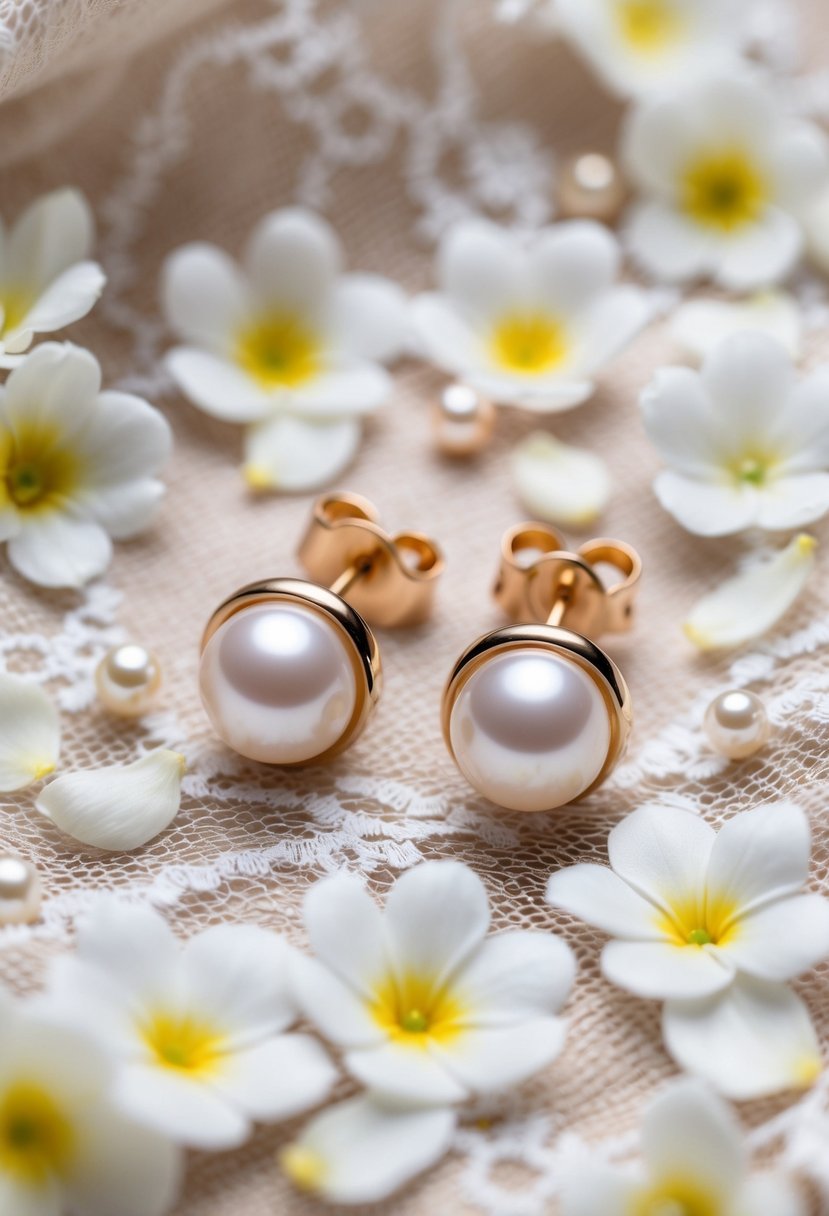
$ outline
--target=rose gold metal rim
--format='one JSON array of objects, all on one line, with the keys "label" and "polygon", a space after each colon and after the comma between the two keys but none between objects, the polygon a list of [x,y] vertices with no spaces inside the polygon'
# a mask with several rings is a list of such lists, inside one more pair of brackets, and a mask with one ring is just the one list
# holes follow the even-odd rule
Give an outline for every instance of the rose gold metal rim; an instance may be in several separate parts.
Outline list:
[{"label": "rose gold metal rim", "polygon": [[308,760],[272,766],[283,768],[305,767],[326,762],[339,754],[359,737],[380,695],[382,683],[382,670],[378,645],[371,629],[359,613],[338,595],[309,581],[296,578],[276,578],[246,585],[238,590],[219,605],[208,620],[200,643],[200,654],[219,628],[234,615],[252,606],[265,603],[284,602],[295,604],[315,613],[336,627],[341,635],[354,672],[357,692],[354,711],[340,738],[329,748]]},{"label": "rose gold metal rim", "polygon": [[450,719],[457,698],[468,680],[496,653],[533,648],[549,649],[578,665],[591,678],[601,694],[608,713],[610,738],[604,763],[596,778],[573,802],[581,801],[602,784],[613,770],[623,754],[632,724],[631,696],[622,674],[606,653],[588,639],[577,633],[557,626],[523,624],[504,628],[485,634],[464,651],[454,666],[444,690],[442,702],[442,731],[449,753],[457,763],[450,735]]}]

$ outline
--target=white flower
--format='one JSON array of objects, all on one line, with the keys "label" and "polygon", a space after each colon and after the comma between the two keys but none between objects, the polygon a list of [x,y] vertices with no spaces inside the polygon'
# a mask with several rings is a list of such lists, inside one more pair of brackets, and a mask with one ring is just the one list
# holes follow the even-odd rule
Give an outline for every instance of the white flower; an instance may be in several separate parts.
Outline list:
[{"label": "white flower", "polygon": [[669,1085],[651,1102],[645,1114],[641,1133],[642,1165],[627,1172],[593,1158],[567,1178],[563,1191],[562,1216],[677,1216],[796,1216],[806,1216],[807,1208],[804,1197],[784,1173],[768,1171],[751,1173],[738,1124],[728,1106],[697,1081],[682,1080]]},{"label": "white flower", "polygon": [[115,1093],[121,1107],[135,1118],[186,1145],[206,1149],[228,1148],[242,1143],[250,1133],[252,1120],[270,1122],[292,1117],[326,1098],[337,1072],[320,1045],[308,1035],[283,1033],[297,1016],[287,986],[288,948],[279,936],[252,925],[213,926],[180,944],[159,914],[104,898],[96,911],[78,930],[77,957],[61,957],[54,967],[49,1000],[60,1013],[95,1029],[97,1040],[107,1048],[117,1063]]},{"label": "white flower", "polygon": [[111,766],[65,774],[46,785],[36,800],[35,806],[69,836],[85,844],[111,851],[125,851],[135,849],[151,840],[171,823],[179,811],[181,796],[181,781],[185,768],[184,757],[175,751],[156,749],[127,766]]},{"label": "white flower", "polygon": [[807,249],[810,256],[816,265],[825,273],[829,273],[829,184],[826,189],[811,204],[806,211],[805,222]]},{"label": "white flower", "polygon": [[423,356],[499,403],[516,405],[539,412],[557,412],[580,404],[594,393],[593,378],[599,369],[625,347],[646,321],[650,311],[644,291],[616,283],[620,257],[617,240],[604,227],[589,221],[571,221],[540,231],[530,242],[485,220],[460,221],[445,237],[438,255],[439,293],[422,295],[413,300],[413,320]]},{"label": "white flower", "polygon": [[829,369],[821,369],[798,382],[789,356],[775,340],[761,333],[743,332],[724,340],[706,359],[700,372],[680,367],[661,368],[641,396],[646,432],[670,468],[657,476],[653,486],[662,505],[689,531],[704,536],[724,536],[752,527],[774,530],[793,529],[820,518],[829,508]]},{"label": "white flower", "polygon": [[575,974],[571,950],[550,934],[515,931],[486,938],[490,918],[486,892],[479,878],[463,864],[446,861],[422,863],[396,880],[382,912],[356,878],[343,875],[319,881],[308,893],[305,904],[306,925],[317,959],[295,957],[295,988],[304,1012],[326,1038],[345,1050],[344,1064],[361,1082],[390,1098],[429,1104],[458,1102],[474,1094],[501,1090],[519,1083],[554,1059],[562,1048],[565,1032],[563,1020],[554,1016],[567,998]]},{"label": "white flower", "polygon": [[0,791],[6,792],[23,788],[54,771],[60,751],[60,725],[56,707],[46,692],[39,686],[19,676],[0,671]]},{"label": "white flower", "polygon": [[643,94],[680,87],[732,61],[736,62],[747,33],[743,19],[746,5],[736,0],[557,0],[558,27],[585,57],[611,89],[622,96]]},{"label": "white flower", "polygon": [[707,357],[721,341],[740,331],[751,330],[763,332],[776,339],[794,359],[800,355],[803,324],[799,304],[790,294],[780,291],[765,290],[743,300],[695,299],[684,304],[675,312],[670,327],[672,338],[691,355],[700,361]]},{"label": "white flower", "polygon": [[94,221],[88,203],[76,189],[60,189],[37,199],[25,210],[6,235],[0,219],[0,367],[8,368],[17,364],[37,333],[56,331],[86,315],[100,296],[106,280],[101,267],[89,259],[94,237]]},{"label": "white flower", "polygon": [[310,1122],[295,1141],[280,1153],[280,1165],[298,1188],[338,1204],[374,1203],[397,1190],[419,1173],[435,1164],[450,1148],[457,1117],[452,1108],[396,1107],[370,1094],[344,1102],[324,1111]]},{"label": "white flower", "polygon": [[341,274],[342,254],[336,235],[322,219],[303,209],[288,209],[268,214],[255,228],[246,247],[242,269],[219,248],[199,242],[182,247],[167,259],[163,276],[163,304],[169,325],[186,344],[168,353],[167,366],[183,394],[206,413],[226,421],[250,424],[245,439],[245,478],[254,489],[301,490],[329,483],[349,464],[359,446],[363,416],[375,410],[391,393],[390,377],[378,364],[392,359],[402,351],[406,321],[405,297],[398,287],[377,275]]},{"label": "white flower", "polygon": [[806,533],[797,536],[784,548],[769,558],[755,559],[731,579],[727,580],[695,605],[683,626],[686,635],[693,644],[703,650],[738,646],[771,630],[797,600],[814,568],[816,541]]},{"label": "white flower", "polygon": [[125,1117],[112,1100],[112,1069],[99,1047],[85,1033],[54,1023],[47,1008],[37,1013],[0,993],[0,1211],[6,1216],[139,1216],[163,1216],[175,1202],[181,1171],[180,1154],[164,1138]]},{"label": "white flower", "polygon": [[171,450],[171,431],[161,414],[139,398],[116,391],[101,392],[101,369],[95,357],[71,344],[46,343],[37,347],[10,375],[0,391],[0,540],[7,540],[10,563],[27,579],[46,587],[77,587],[103,572],[111,559],[112,541],[133,536],[147,526],[164,491],[155,476]]},{"label": "white flower", "polygon": [[[551,876],[547,899],[615,937],[602,951],[602,968],[608,979],[639,996],[666,1001],[664,1029],[667,1044],[685,1068],[702,1074],[726,1094],[767,1093],[770,1075],[776,1088],[812,1083],[820,1066],[814,1036],[804,1038],[803,1021],[810,1022],[800,1000],[780,986],[829,957],[829,902],[820,895],[801,891],[808,877],[810,832],[804,811],[789,802],[772,803],[735,816],[718,832],[690,812],[668,807],[644,807],[628,816],[611,832],[607,846],[611,868],[588,864],[576,865]],[[711,1033],[687,1034],[688,1020],[704,1016],[716,1024]]]},{"label": "white flower", "polygon": [[708,276],[730,289],[742,290],[777,282],[792,270],[804,244],[799,215],[829,180],[829,154],[825,137],[814,125],[786,116],[778,98],[758,81],[744,74],[717,75],[689,88],[642,102],[632,113],[623,132],[622,153],[628,176],[645,198],[633,208],[628,233],[629,251],[650,274],[670,282]]},{"label": "white flower", "polygon": [[591,452],[562,443],[546,432],[534,432],[515,446],[511,458],[511,469],[514,488],[523,505],[537,518],[559,523],[580,526],[592,522],[606,507],[610,494],[610,477],[605,463]]}]

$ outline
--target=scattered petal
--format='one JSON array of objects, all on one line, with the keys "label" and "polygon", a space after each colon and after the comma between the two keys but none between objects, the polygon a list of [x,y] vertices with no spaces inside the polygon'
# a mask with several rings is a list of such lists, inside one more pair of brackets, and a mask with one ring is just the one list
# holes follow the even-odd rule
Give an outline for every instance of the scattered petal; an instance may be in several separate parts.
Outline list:
[{"label": "scattered petal", "polygon": [[60,727],[57,709],[46,692],[38,685],[13,674],[0,673],[0,791],[5,792],[20,789],[54,772],[60,750]]},{"label": "scattered petal", "polygon": [[583,449],[563,444],[546,432],[534,432],[516,446],[512,453],[511,464],[513,483],[523,505],[538,519],[579,526],[591,523],[606,507],[610,494],[610,477],[605,463],[597,456]]}]

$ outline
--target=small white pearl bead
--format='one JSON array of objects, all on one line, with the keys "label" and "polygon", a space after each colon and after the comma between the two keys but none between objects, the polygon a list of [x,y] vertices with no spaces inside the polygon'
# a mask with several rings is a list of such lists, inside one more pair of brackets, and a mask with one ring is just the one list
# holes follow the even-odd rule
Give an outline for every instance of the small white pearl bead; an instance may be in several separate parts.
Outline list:
[{"label": "small white pearl bead", "polygon": [[292,764],[310,760],[337,744],[346,729],[356,706],[357,688],[353,665],[346,647],[348,643],[333,622],[329,624],[319,612],[284,602],[252,605],[235,613],[216,630],[204,649],[200,669],[200,687],[205,708],[217,733],[233,750],[250,759],[273,764]]},{"label": "small white pearl bead", "polygon": [[588,218],[611,223],[617,218],[626,200],[627,189],[621,174],[613,160],[600,153],[584,153],[573,158],[566,163],[561,173],[558,192],[559,211],[563,218]]},{"label": "small white pearl bead", "polygon": [[432,423],[435,442],[439,450],[446,455],[458,457],[474,455],[482,450],[489,442],[494,431],[496,412],[493,403],[470,386],[459,381],[446,386],[432,408]]},{"label": "small white pearl bead", "polygon": [[493,655],[471,675],[456,698],[450,718],[450,739],[457,764],[472,785],[494,803],[518,811],[541,811],[563,806],[583,793],[598,776],[606,760],[610,744],[610,718],[602,695],[592,678],[575,663],[551,649],[529,647]]},{"label": "small white pearl bead", "polygon": [[720,694],[709,706],[704,717],[704,728],[712,746],[717,752],[730,759],[743,759],[756,753],[768,740],[770,728],[765,708],[761,700],[754,693],[743,690],[733,690]]},{"label": "small white pearl bead", "polygon": [[139,716],[149,711],[156,699],[162,680],[160,663],[152,651],[137,643],[127,643],[112,648],[104,657],[96,671],[96,686],[100,702],[111,712],[125,717]]},{"label": "small white pearl bead", "polygon": [[38,918],[41,904],[41,884],[39,874],[32,865],[20,858],[13,855],[0,855],[0,924],[17,924],[30,923]]}]

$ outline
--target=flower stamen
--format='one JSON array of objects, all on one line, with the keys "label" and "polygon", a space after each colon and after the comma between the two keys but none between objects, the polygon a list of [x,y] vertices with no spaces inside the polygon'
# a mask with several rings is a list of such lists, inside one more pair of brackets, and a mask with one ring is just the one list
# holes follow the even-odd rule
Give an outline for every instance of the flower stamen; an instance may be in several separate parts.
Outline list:
[{"label": "flower stamen", "polygon": [[682,192],[684,210],[702,225],[729,233],[755,222],[763,211],[768,195],[768,189],[761,173],[751,158],[738,148],[701,156],[689,165],[685,173]]},{"label": "flower stamen", "polygon": [[71,1125],[64,1111],[49,1093],[38,1085],[20,1081],[12,1085],[0,1099],[0,1172],[6,1172],[31,1185],[43,1184],[51,1175],[59,1175],[66,1170],[72,1155],[74,1138]]},{"label": "flower stamen", "polygon": [[237,358],[242,367],[256,380],[265,387],[272,388],[281,386],[292,387],[305,383],[319,373],[321,345],[319,339],[301,318],[288,313],[274,313],[258,319],[240,334],[237,343]]},{"label": "flower stamen", "polygon": [[217,1065],[223,1049],[223,1037],[215,1028],[190,1017],[160,1014],[143,1031],[145,1040],[153,1052],[158,1063],[173,1070],[195,1074],[202,1074],[213,1071]]},{"label": "flower stamen", "polygon": [[570,350],[570,343],[564,324],[556,318],[540,312],[507,314],[493,329],[490,345],[492,357],[497,365],[514,373],[529,375],[539,375],[558,367],[566,360]]},{"label": "flower stamen", "polygon": [[684,32],[684,22],[674,6],[665,0],[619,0],[615,12],[619,32],[623,40],[636,50],[644,54],[657,54],[680,40]]}]

